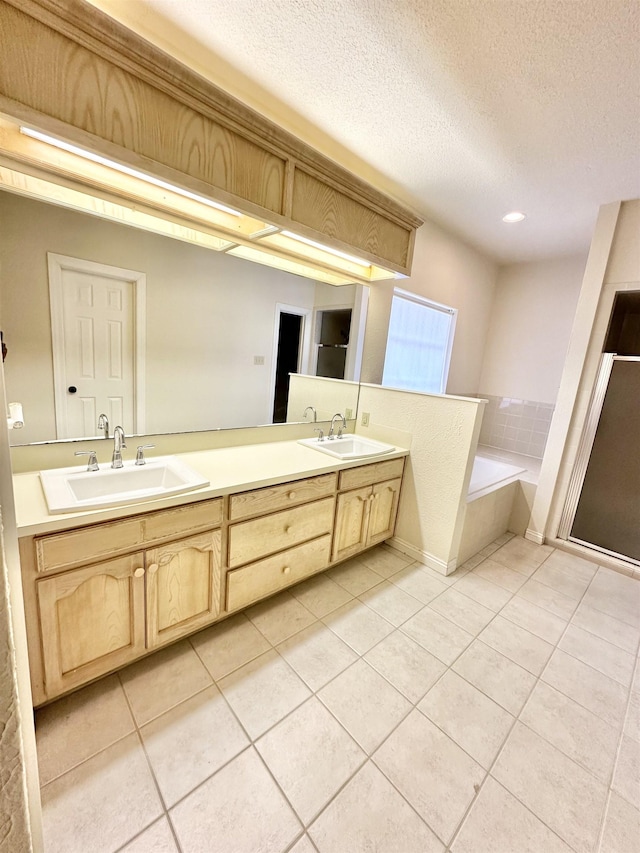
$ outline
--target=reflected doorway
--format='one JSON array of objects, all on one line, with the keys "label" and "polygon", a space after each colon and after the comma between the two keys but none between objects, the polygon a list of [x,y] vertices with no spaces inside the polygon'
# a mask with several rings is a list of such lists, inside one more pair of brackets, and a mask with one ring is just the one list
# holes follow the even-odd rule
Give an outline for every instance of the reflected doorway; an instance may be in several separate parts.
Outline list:
[{"label": "reflected doorway", "polygon": [[303,367],[305,348],[305,336],[310,310],[306,309],[279,305],[278,311],[275,358],[273,405],[272,418],[272,423],[285,423],[287,419],[287,413],[290,378],[290,373],[300,373]]}]

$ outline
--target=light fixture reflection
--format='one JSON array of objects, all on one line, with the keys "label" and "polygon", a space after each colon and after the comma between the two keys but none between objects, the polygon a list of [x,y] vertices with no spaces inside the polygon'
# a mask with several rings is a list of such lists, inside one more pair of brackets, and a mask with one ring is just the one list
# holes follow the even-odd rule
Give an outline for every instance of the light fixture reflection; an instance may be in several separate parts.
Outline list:
[{"label": "light fixture reflection", "polygon": [[513,211],[508,213],[502,217],[502,221],[506,223],[515,223],[523,221],[526,217],[526,215],[522,213],[517,211]]}]

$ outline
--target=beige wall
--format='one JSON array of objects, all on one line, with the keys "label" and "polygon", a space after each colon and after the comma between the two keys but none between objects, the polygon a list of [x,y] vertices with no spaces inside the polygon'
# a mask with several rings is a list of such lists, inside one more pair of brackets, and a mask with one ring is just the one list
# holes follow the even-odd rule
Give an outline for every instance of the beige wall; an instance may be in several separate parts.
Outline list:
[{"label": "beige wall", "polygon": [[363,361],[362,382],[381,383],[387,335],[394,285],[432,300],[458,309],[458,314],[447,389],[448,394],[472,394],[478,392],[483,355],[490,321],[497,267],[494,262],[456,237],[430,222],[426,222],[417,232],[412,273],[410,278],[378,283],[371,287]]},{"label": "beige wall", "polygon": [[584,272],[586,256],[572,256],[544,261],[509,265],[501,268],[498,275],[479,388],[481,394],[522,399],[546,403],[555,403]]},{"label": "beige wall", "polygon": [[[37,441],[55,438],[47,258],[48,251],[139,271],[147,274],[147,433],[268,423],[271,404],[271,380],[276,302],[313,309],[315,299],[329,298],[322,291],[341,290],[181,242],[6,193],[0,193],[0,278],[3,293],[0,314],[10,353],[5,366],[8,398],[22,401],[25,413],[25,427],[13,441]],[[264,356],[264,365],[254,365],[254,355]],[[346,289],[353,301],[353,288]]]}]

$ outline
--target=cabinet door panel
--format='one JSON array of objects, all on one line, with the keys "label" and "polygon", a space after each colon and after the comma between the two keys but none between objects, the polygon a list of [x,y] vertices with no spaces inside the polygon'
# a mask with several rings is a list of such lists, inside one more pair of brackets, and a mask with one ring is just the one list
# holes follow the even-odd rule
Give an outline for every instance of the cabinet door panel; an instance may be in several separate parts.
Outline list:
[{"label": "cabinet door panel", "polygon": [[150,648],[177,638],[213,621],[220,613],[220,574],[221,532],[216,530],[171,543],[147,552],[147,644]]},{"label": "cabinet door panel", "polygon": [[[37,592],[39,604],[46,692],[51,697],[127,663],[144,652],[144,598],[143,553],[124,557],[43,579],[37,582]],[[139,577],[133,574],[137,568]]]},{"label": "cabinet door panel", "polygon": [[367,545],[374,545],[391,537],[394,531],[401,483],[401,479],[395,479],[384,483],[380,483],[373,486],[368,532]]},{"label": "cabinet door panel", "polygon": [[338,495],[333,547],[332,552],[332,561],[344,559],[363,550],[366,546],[371,490],[370,486]]}]

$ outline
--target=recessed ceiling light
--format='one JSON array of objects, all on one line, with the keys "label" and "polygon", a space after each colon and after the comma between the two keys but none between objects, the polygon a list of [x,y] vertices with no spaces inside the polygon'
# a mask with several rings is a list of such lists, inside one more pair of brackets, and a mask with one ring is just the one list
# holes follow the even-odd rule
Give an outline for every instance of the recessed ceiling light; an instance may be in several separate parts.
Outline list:
[{"label": "recessed ceiling light", "polygon": [[503,216],[502,221],[509,223],[514,223],[523,221],[527,217],[522,212],[513,211]]}]

